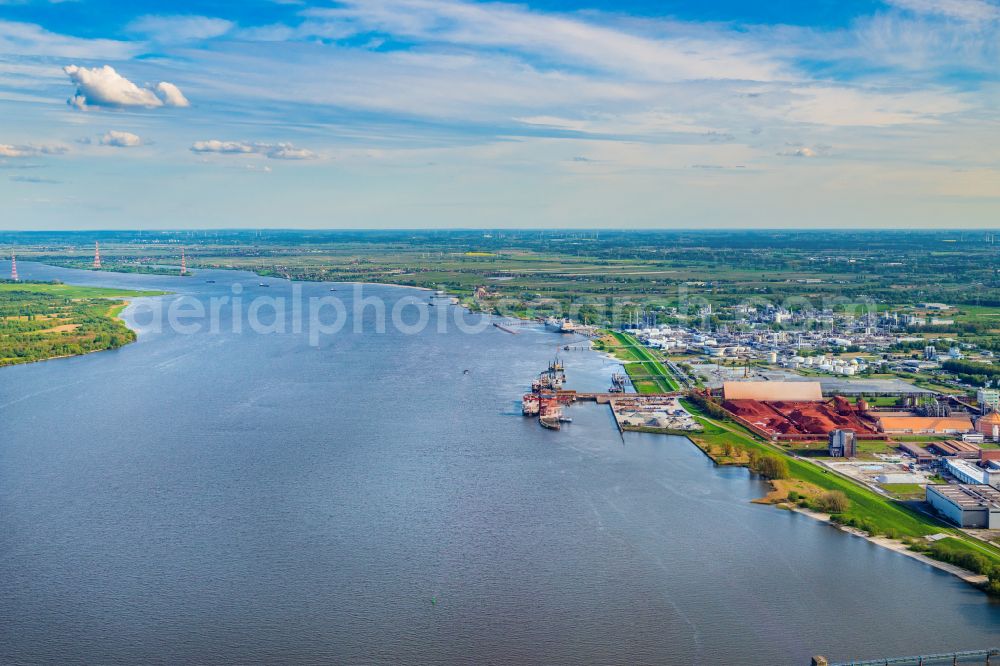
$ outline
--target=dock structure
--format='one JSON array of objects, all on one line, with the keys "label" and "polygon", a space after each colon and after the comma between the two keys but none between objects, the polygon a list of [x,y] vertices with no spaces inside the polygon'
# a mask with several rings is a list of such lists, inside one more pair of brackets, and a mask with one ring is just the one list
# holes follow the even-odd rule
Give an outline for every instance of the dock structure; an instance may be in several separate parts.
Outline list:
[{"label": "dock structure", "polygon": [[[561,429],[562,424],[571,422],[570,418],[564,416],[563,408],[579,401],[590,401],[611,406],[618,430],[674,429],[668,421],[684,411],[676,403],[676,399],[685,396],[686,392],[680,390],[654,394],[624,393],[626,378],[622,375],[614,375],[610,391],[604,392],[580,392],[563,388],[565,380],[565,366],[557,356],[532,384],[531,392],[523,395],[521,403],[523,415],[537,418],[542,427],[553,430]],[[493,321],[495,327],[505,330],[504,325]],[[623,406],[628,413],[624,415],[618,412]],[[645,417],[645,421],[636,424],[635,419]],[[517,334],[512,329],[506,332]]]},{"label": "dock structure", "polygon": [[594,401],[600,404],[608,404],[613,399],[627,398],[631,397],[648,398],[670,398],[683,397],[688,394],[684,391],[679,391],[663,393],[635,394],[630,393],[612,392],[595,393],[571,391],[572,390],[560,390],[558,394],[561,400],[568,402],[583,401]]},{"label": "dock structure", "polygon": [[[526,395],[522,403],[524,415],[538,416],[544,427],[558,430],[558,423],[570,421],[562,416],[562,407],[581,401],[590,401],[610,406],[619,432],[632,431],[645,432],[663,430],[673,434],[701,429],[694,420],[678,403],[677,399],[687,394],[681,391],[652,394],[640,394],[616,392],[593,393],[561,389],[553,392]],[[547,422],[541,418],[549,415]]]},{"label": "dock structure", "polygon": [[992,659],[1000,656],[1000,649],[996,648],[901,657],[894,657],[846,662],[831,663],[822,657],[813,657],[812,662],[813,666],[930,666],[934,664],[983,664],[987,666],[1000,664],[1000,659]]}]

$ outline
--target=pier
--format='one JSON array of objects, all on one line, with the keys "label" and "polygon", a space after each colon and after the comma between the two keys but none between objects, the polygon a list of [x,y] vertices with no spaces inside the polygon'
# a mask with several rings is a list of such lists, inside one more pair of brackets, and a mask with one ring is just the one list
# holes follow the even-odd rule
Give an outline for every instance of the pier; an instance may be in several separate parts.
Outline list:
[{"label": "pier", "polygon": [[586,401],[593,401],[599,404],[609,404],[612,399],[631,398],[653,399],[658,398],[676,398],[683,397],[688,394],[683,391],[679,391],[663,393],[649,393],[645,394],[613,392],[594,393],[586,392],[579,392],[571,390],[561,390],[556,393],[560,400],[565,402]]},{"label": "pier", "polygon": [[542,426],[556,430],[560,428],[560,423],[570,421],[562,416],[562,407],[581,401],[590,401],[610,406],[619,431],[659,432],[678,434],[701,429],[687,411],[676,400],[686,394],[680,391],[652,394],[641,394],[617,392],[605,392],[597,393],[558,389],[558,390],[526,395],[522,403],[522,411],[527,416],[538,416]]},{"label": "pier", "polygon": [[[563,408],[580,401],[589,401],[610,406],[619,431],[663,432],[668,434],[691,431],[700,428],[694,420],[678,402],[678,398],[687,395],[685,391],[678,390],[659,393],[626,393],[624,389],[628,381],[624,374],[615,374],[612,378],[612,385],[607,392],[580,392],[563,388],[565,377],[564,365],[557,356],[532,384],[532,390],[522,397],[522,415],[536,417],[542,427],[553,430],[560,430],[563,423],[570,423],[571,419],[563,415]],[[500,323],[494,321],[493,326],[506,330]]]},{"label": "pier", "polygon": [[831,663],[823,657],[814,657],[810,666],[930,666],[934,664],[984,664],[988,666],[992,664],[1000,664],[1000,660],[995,660],[991,658],[1000,656],[1000,649],[996,648],[964,651],[901,657],[894,657],[846,662]]}]

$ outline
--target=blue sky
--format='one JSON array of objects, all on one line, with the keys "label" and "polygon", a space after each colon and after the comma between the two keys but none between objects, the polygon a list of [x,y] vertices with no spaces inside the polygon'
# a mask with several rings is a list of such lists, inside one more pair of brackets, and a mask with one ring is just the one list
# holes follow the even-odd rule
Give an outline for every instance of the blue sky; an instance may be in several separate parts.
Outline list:
[{"label": "blue sky", "polygon": [[0,0],[0,229],[240,227],[859,227],[998,226],[1000,206],[1000,0],[940,0],[717,2],[662,1],[485,3],[462,0],[355,0],[319,3],[271,0],[151,2]]}]

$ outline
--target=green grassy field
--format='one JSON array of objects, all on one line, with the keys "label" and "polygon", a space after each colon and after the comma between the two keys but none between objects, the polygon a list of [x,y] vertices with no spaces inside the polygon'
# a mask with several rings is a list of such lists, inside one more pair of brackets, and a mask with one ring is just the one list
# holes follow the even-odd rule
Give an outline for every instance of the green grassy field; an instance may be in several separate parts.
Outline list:
[{"label": "green grassy field", "polygon": [[0,292],[27,292],[39,294],[44,294],[69,299],[116,298],[148,297],[164,295],[170,292],[162,291],[142,291],[72,285],[50,282],[0,282]]},{"label": "green grassy field", "polygon": [[882,484],[882,488],[895,497],[901,499],[923,499],[925,494],[924,488],[917,484]]},{"label": "green grassy field", "polygon": [[637,393],[644,394],[666,393],[678,390],[678,384],[672,373],[647,349],[637,342],[632,336],[617,332],[608,332],[597,341],[595,348],[610,353],[623,362],[624,367]]},{"label": "green grassy field", "polygon": [[655,355],[653,351],[640,344],[632,335],[613,331],[612,335],[618,343],[617,349],[638,361],[634,363],[627,363],[625,367],[638,393],[672,392],[679,390],[679,384],[673,375]]},{"label": "green grassy field", "polygon": [[884,440],[857,440],[857,451],[861,454],[893,454],[898,453],[898,448],[894,445]]},{"label": "green grassy field", "polygon": [[643,363],[626,363],[624,367],[637,393],[644,394],[650,394],[668,392],[672,390],[658,375],[653,373],[647,365]]}]

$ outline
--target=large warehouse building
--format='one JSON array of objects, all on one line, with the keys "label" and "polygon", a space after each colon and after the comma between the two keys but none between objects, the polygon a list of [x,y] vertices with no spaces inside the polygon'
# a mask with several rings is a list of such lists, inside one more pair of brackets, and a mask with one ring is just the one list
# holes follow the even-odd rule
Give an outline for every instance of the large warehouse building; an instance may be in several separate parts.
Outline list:
[{"label": "large warehouse building", "polygon": [[959,415],[944,417],[931,417],[915,416],[907,414],[883,414],[879,416],[880,429],[885,433],[898,434],[940,434],[951,435],[965,433],[972,430],[972,422],[970,417],[966,415]]},{"label": "large warehouse building", "polygon": [[823,401],[821,383],[809,381],[735,381],[723,383],[723,396],[725,400],[786,401]]},{"label": "large warehouse building", "polygon": [[926,500],[940,514],[953,523],[964,528],[1000,529],[1000,491],[988,485],[944,485],[928,484],[926,491]]}]

